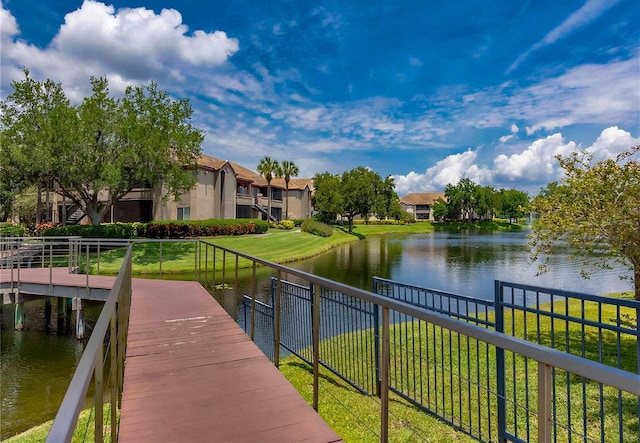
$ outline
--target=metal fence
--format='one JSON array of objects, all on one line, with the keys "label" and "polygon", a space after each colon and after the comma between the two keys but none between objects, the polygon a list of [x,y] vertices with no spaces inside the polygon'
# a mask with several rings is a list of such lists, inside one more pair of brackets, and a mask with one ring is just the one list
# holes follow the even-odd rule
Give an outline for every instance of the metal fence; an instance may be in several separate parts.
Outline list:
[{"label": "metal fence", "polygon": [[[531,441],[538,431],[536,422],[538,394],[537,364],[516,353],[489,346],[475,339],[412,320],[392,330],[392,346],[391,389],[399,395],[481,441]],[[374,278],[374,292],[452,317],[457,319],[634,373],[640,374],[640,333],[636,319],[640,317],[640,302],[496,281],[494,299],[484,300],[409,285],[384,279]],[[551,427],[552,441],[638,441],[640,401],[637,397],[576,376],[565,370],[554,368],[549,382],[552,386]]]},{"label": "metal fence", "polygon": [[[481,441],[535,441],[545,435],[552,441],[638,441],[640,401],[638,396],[576,374],[564,368],[539,368],[539,361],[494,345],[486,341],[392,309],[389,313],[389,350],[388,389],[413,405],[439,418],[459,430]],[[638,302],[496,281],[494,299],[486,300],[374,278],[374,293],[492,331],[505,334],[626,371],[640,374],[639,332],[635,320],[640,308]],[[375,304],[341,292],[320,289],[318,363],[364,393],[381,395],[381,347],[380,311]],[[255,338],[273,360],[275,343],[312,366],[314,353],[313,334],[314,285],[304,286],[272,277],[270,303],[260,303],[256,313],[270,340],[279,335],[278,342]],[[249,332],[253,298],[244,296],[245,329]],[[275,331],[275,304],[280,297],[280,332]],[[541,413],[550,415],[541,429]]]},{"label": "metal fence", "polygon": [[[612,300],[497,282],[494,303],[427,289],[415,299],[407,285],[394,297],[394,289],[379,287],[380,294],[353,287],[201,241],[188,248],[194,253],[194,276],[213,289],[240,291],[239,274],[244,273],[252,281],[244,323],[251,337],[267,349],[276,365],[280,365],[280,350],[297,353],[309,363],[312,379],[313,405],[317,410],[321,396],[330,395],[320,381],[321,366],[329,367],[365,391],[379,395],[379,416],[377,438],[384,442],[390,440],[389,416],[398,400],[393,393],[404,396],[405,401],[439,417],[480,441],[640,441],[638,351],[637,302],[625,301],[611,308]],[[101,381],[100,350],[107,330],[113,330],[113,305],[106,305],[90,339],[101,343],[92,345],[93,353],[85,352],[71,386],[75,399],[64,403],[56,420],[67,434],[77,418],[78,406],[92,373]],[[272,299],[262,303],[256,288],[256,268],[269,269],[275,279],[271,285]],[[131,246],[123,267],[121,294],[130,294]],[[162,255],[143,258],[163,265]],[[59,434],[51,434],[50,441],[66,440]],[[126,302],[115,303],[117,315]],[[290,285],[283,276],[304,284]],[[126,342],[117,335],[118,350]],[[102,412],[102,407],[95,407],[96,419]],[[270,331],[262,340],[258,332]],[[116,326],[118,335],[127,329]]]},{"label": "metal fence", "polygon": [[[320,331],[319,364],[342,379],[360,392],[366,394],[377,394],[379,390],[376,363],[378,359],[379,343],[375,333],[378,329],[379,315],[373,304],[335,291],[320,289]],[[313,290],[313,286],[308,287],[286,281],[280,281],[280,347],[311,365],[313,361],[313,311],[314,299],[317,295]],[[275,316],[274,311],[278,281],[275,277],[271,279],[270,305],[258,301],[255,306],[255,315],[258,320],[257,330],[263,332],[255,337],[256,344],[273,360],[275,353],[273,349],[274,341],[266,340],[262,337],[274,337]],[[245,295],[243,306],[244,325],[246,333],[250,331],[250,319],[252,308],[252,298]]]}]

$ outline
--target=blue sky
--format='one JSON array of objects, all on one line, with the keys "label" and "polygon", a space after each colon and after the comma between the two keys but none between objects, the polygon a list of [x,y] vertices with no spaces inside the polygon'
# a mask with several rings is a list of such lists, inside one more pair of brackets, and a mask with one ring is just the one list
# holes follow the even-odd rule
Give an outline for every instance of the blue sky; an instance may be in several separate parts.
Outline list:
[{"label": "blue sky", "polygon": [[89,76],[108,76],[113,94],[118,94],[129,84],[144,84],[153,79],[176,98],[189,97],[195,109],[194,123],[207,132],[203,152],[254,169],[262,156],[295,161],[305,178],[324,171],[339,173],[357,166],[367,166],[384,176],[394,175],[398,193],[438,191],[465,176],[481,184],[522,189],[534,194],[545,184],[561,177],[554,155],[588,148],[598,160],[640,143],[640,4],[637,0],[435,1],[286,1],[252,0],[196,1],[119,0],[114,2],[1,0],[1,97],[11,93],[10,81],[21,78],[21,66],[27,66],[35,77],[59,80],[71,98],[79,101],[89,90]]}]

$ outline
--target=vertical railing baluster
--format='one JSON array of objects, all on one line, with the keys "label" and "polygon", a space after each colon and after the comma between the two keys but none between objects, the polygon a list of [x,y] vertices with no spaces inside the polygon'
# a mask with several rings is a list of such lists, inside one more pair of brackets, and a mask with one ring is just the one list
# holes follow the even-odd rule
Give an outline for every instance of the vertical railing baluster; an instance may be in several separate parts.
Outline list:
[{"label": "vertical railing baluster", "polygon": [[320,336],[320,287],[317,283],[311,286],[311,294],[313,306],[312,326],[313,342],[313,408],[318,412],[319,396],[319,362],[320,354],[319,350]]},{"label": "vertical railing baluster", "polygon": [[160,241],[159,244],[159,276],[161,280],[162,278],[162,273],[163,255],[163,250],[162,252],[163,246],[163,241]]},{"label": "vertical railing baluster", "polygon": [[240,298],[239,281],[239,257],[237,253],[235,256],[235,292],[234,290],[235,296],[236,301]]},{"label": "vertical railing baluster", "polygon": [[95,415],[94,428],[95,434],[94,436],[95,442],[99,443],[103,442],[103,398],[103,346],[98,346],[94,363],[95,367],[94,372],[94,389],[95,387],[94,402]]},{"label": "vertical railing baluster", "polygon": [[552,366],[546,364],[542,362],[538,362],[538,442],[550,442],[552,434],[552,403],[553,399],[552,394]]},{"label": "vertical railing baluster", "polygon": [[253,261],[252,270],[252,279],[251,302],[251,325],[250,334],[252,341],[255,341],[255,320],[256,298],[256,290],[257,286],[256,279],[256,263],[257,262]]},{"label": "vertical railing baluster", "polygon": [[208,271],[208,258],[209,244],[205,244],[205,259],[204,274],[203,285],[206,287]]},{"label": "vertical railing baluster", "polygon": [[380,385],[381,383],[381,430],[380,441],[383,443],[388,443],[389,423],[389,392],[390,358],[390,324],[389,317],[390,313],[388,307],[382,307],[382,347],[381,368],[380,372],[381,380]]},{"label": "vertical railing baluster", "polygon": [[277,272],[276,290],[274,304],[275,323],[274,328],[274,362],[276,367],[279,367],[280,349],[280,330],[281,314],[280,310],[281,300],[281,272],[279,269]]},{"label": "vertical railing baluster", "polygon": [[116,305],[112,313],[110,321],[110,374],[109,378],[110,382],[110,404],[111,442],[117,442],[117,433],[118,429],[117,422],[117,399],[118,395],[117,386],[117,322],[117,318],[116,314],[117,310],[120,306]]},{"label": "vertical railing baluster", "polygon": [[[496,347],[496,374],[497,406],[498,442],[502,443],[506,441],[506,397],[505,374],[505,358],[504,349]],[[494,291],[494,303],[496,328],[496,332],[504,333],[504,313],[502,304],[503,298],[503,288],[500,282],[496,280]]]}]

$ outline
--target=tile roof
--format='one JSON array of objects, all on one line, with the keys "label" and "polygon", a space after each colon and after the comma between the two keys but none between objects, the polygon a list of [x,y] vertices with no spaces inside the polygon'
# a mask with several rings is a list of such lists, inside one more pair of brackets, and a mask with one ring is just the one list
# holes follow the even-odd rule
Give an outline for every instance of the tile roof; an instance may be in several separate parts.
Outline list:
[{"label": "tile roof", "polygon": [[[202,168],[213,170],[220,170],[225,164],[229,164],[236,174],[236,177],[241,180],[250,182],[257,187],[266,187],[267,183],[266,179],[258,173],[236,163],[202,154],[198,161],[198,166]],[[289,183],[289,189],[296,190],[302,190],[308,185],[313,191],[312,179],[300,178],[292,178]],[[285,183],[284,178],[276,178],[271,181],[271,186],[277,188],[285,189]]]},{"label": "tile roof", "polygon": [[400,197],[400,202],[406,205],[432,205],[436,200],[440,198],[446,200],[444,192],[433,192],[429,193],[412,193],[408,194],[401,198]]}]

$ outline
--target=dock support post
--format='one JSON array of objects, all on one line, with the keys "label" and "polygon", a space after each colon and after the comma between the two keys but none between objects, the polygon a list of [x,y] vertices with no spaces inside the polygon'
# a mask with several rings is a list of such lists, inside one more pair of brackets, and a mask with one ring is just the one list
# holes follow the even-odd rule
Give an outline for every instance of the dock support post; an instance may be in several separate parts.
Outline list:
[{"label": "dock support post", "polygon": [[59,324],[61,322],[60,321],[64,319],[65,315],[65,299],[62,297],[58,297],[57,300],[57,319]]},{"label": "dock support post", "polygon": [[45,296],[45,324],[47,329],[51,328],[52,306],[52,297],[47,296],[46,298]]},{"label": "dock support post", "polygon": [[73,298],[76,310],[76,338],[81,339],[84,337],[85,327],[84,312],[83,314],[82,299],[80,298]]},{"label": "dock support post", "polygon": [[73,308],[73,299],[71,298],[67,298],[66,301],[66,314],[70,319]]},{"label": "dock support post", "polygon": [[15,330],[21,331],[23,329],[24,319],[24,303],[20,302],[19,302],[15,304],[15,317],[14,315],[15,323]]}]

